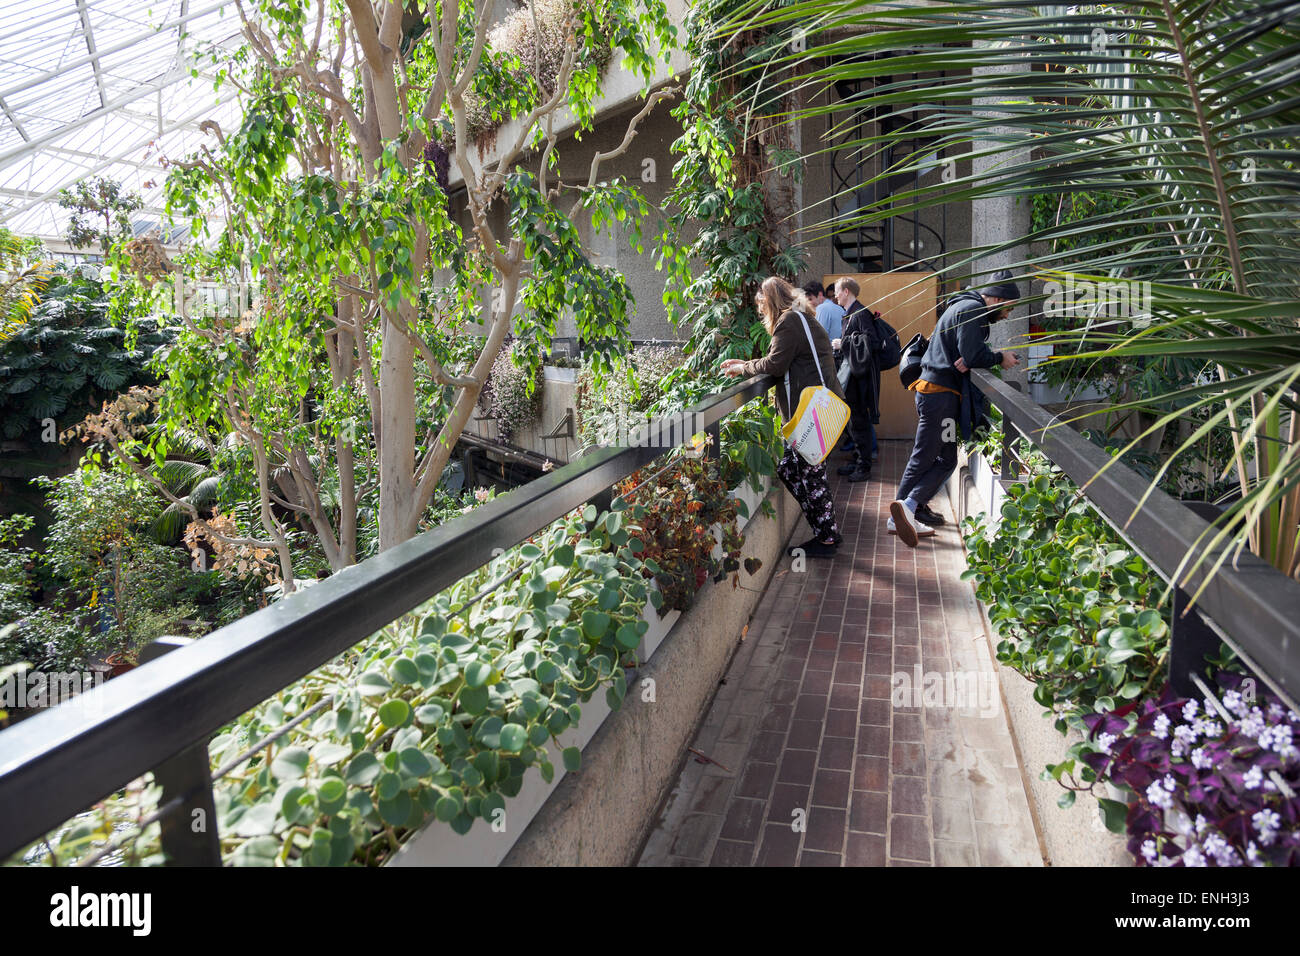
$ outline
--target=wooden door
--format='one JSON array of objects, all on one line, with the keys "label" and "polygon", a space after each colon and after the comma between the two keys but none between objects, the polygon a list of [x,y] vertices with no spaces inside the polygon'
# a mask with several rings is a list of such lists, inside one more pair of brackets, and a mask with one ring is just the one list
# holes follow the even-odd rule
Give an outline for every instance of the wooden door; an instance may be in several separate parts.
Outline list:
[{"label": "wooden door", "polygon": [[[834,281],[844,276],[852,277],[861,288],[858,298],[866,307],[880,312],[885,321],[897,330],[901,345],[905,345],[918,331],[929,338],[936,323],[936,309],[938,293],[937,279],[935,273],[914,271],[870,274],[843,273],[826,275],[822,282],[829,290]],[[897,439],[914,440],[917,420],[913,394],[902,387],[896,369],[882,372],[880,422],[876,425],[877,437],[882,440]]]}]

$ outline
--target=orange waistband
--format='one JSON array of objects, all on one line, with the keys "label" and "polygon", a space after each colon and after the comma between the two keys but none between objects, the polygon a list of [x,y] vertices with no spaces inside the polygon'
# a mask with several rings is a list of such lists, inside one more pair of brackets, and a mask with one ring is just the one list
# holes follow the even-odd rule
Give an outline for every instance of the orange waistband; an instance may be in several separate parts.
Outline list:
[{"label": "orange waistband", "polygon": [[956,395],[960,398],[961,394],[959,391],[918,378],[908,389],[925,394],[932,394],[945,392]]}]

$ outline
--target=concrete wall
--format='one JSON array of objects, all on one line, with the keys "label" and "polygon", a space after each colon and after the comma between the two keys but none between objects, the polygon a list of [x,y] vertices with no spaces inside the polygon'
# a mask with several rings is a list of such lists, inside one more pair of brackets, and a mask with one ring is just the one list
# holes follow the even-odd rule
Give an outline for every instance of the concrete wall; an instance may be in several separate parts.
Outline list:
[{"label": "concrete wall", "polygon": [[[511,437],[510,444],[562,462],[569,462],[579,449],[576,434],[576,418],[577,410],[575,369],[562,369],[546,366],[543,371],[541,410],[536,420]],[[560,424],[570,408],[575,414],[574,438],[542,439],[542,435],[550,432]],[[469,430],[483,438],[495,440],[499,435],[494,419],[471,419]]]},{"label": "concrete wall", "polygon": [[[670,636],[653,657],[629,681],[629,694],[621,710],[611,715],[584,750],[582,771],[566,776],[514,846],[502,865],[631,865],[654,820],[662,796],[675,779],[681,757],[714,696],[744,628],[801,513],[794,500],[779,485],[768,495],[777,511],[776,519],[754,518],[745,529],[747,553],[763,559],[763,569],[742,588],[707,583],[691,609],[681,615]],[[655,702],[643,701],[638,690],[646,677],[655,680]]]}]

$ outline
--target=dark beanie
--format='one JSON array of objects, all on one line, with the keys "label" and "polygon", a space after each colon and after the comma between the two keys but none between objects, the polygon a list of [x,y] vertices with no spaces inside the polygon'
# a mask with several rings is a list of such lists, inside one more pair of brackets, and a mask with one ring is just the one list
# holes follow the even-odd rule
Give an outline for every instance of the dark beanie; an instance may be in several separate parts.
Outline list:
[{"label": "dark beanie", "polygon": [[989,283],[979,289],[982,294],[1006,300],[1019,300],[1020,296],[1019,288],[1012,279],[1012,273],[1007,270],[999,270],[990,277]]}]

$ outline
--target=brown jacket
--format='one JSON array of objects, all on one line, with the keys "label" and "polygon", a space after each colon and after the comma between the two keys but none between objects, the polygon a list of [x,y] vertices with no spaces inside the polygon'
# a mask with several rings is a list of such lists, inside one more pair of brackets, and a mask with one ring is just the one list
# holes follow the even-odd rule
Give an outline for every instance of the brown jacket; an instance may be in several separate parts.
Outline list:
[{"label": "brown jacket", "polygon": [[[797,407],[803,389],[824,384],[839,398],[844,398],[837,376],[829,336],[819,322],[809,316],[807,323],[820,360],[822,374],[819,378],[817,365],[798,314],[792,310],[784,313],[778,321],[772,335],[769,353],[762,358],[745,362],[743,368],[745,376],[767,374],[781,379],[788,371],[790,378],[790,394],[793,404]],[[777,405],[783,419],[789,421],[792,409],[787,406],[785,384],[783,380],[774,388],[777,398]]]}]

